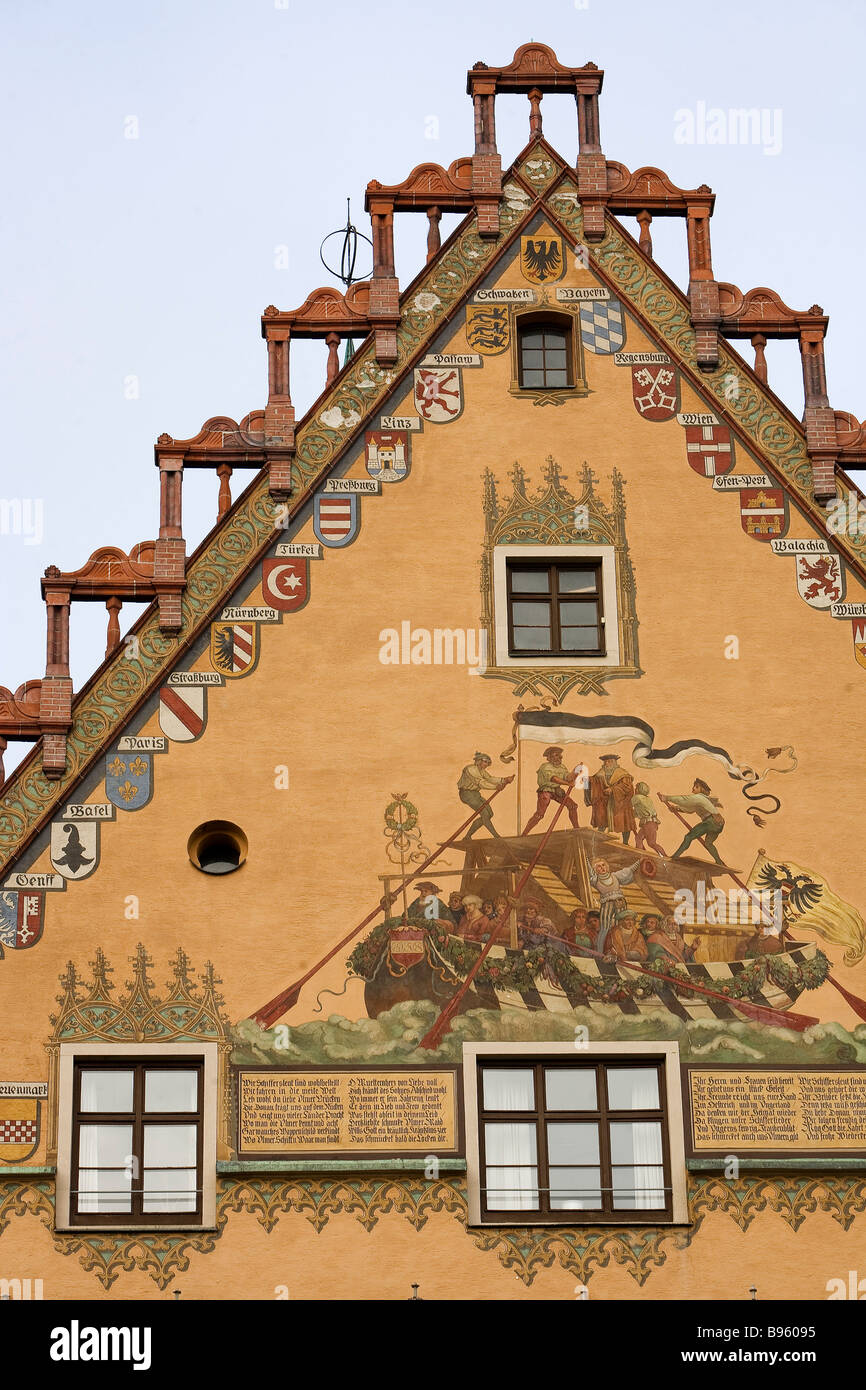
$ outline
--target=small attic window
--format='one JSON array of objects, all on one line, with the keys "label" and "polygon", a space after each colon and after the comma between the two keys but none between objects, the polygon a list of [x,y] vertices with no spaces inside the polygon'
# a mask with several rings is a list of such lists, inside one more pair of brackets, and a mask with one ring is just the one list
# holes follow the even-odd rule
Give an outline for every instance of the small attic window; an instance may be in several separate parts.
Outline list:
[{"label": "small attic window", "polygon": [[561,389],[571,387],[574,383],[571,323],[566,320],[525,320],[518,333],[519,380],[522,389]]},{"label": "small attic window", "polygon": [[219,875],[230,873],[241,867],[247,857],[248,843],[244,832],[235,824],[223,821],[212,821],[203,824],[196,829],[189,838],[187,849],[190,860],[195,867],[206,874]]}]

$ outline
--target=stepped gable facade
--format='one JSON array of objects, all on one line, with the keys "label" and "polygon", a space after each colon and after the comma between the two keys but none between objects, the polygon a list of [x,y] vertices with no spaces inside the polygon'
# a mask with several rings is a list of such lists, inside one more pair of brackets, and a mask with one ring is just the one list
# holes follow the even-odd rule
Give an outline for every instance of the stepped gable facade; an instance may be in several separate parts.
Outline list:
[{"label": "stepped gable facade", "polygon": [[[602,70],[529,42],[506,65],[469,68],[474,147],[449,165],[418,164],[403,182],[367,184],[374,271],[351,289],[313,288],[298,309],[265,308],[267,396],[241,420],[214,415],[192,439],[158,436],[159,531],[128,552],[106,543],[75,570],[45,569],[46,671],[0,692],[0,738],[33,745],[0,789],[0,1269],[10,1280],[39,1270],[46,1298],[136,1298],[182,1285],[185,1297],[221,1298],[241,1280],[250,1297],[391,1298],[538,1298],[746,1298],[742,1270],[762,1270],[761,1298],[823,1299],[832,1275],[856,1268],[866,1202],[866,896],[853,812],[866,788],[866,760],[856,738],[866,680],[866,504],[846,471],[866,467],[866,422],[830,404],[823,351],[829,316],[718,278],[710,249],[714,194],[607,158],[601,116]],[[76,600],[106,605],[106,659],[80,691],[69,677],[70,608]],[[217,523],[193,550],[183,535],[183,476],[189,467],[216,473]],[[300,419],[292,402],[291,344],[321,340],[324,389]],[[803,411],[795,414],[772,391],[772,339],[796,337],[803,363]],[[685,222],[690,282],[677,287],[653,258],[653,222],[664,215]],[[401,286],[393,252],[404,212],[427,217],[427,262]],[[496,141],[497,103],[527,101],[528,144],[507,164]],[[575,147],[559,153],[544,138],[546,102],[575,101]],[[147,606],[124,633],[124,603]],[[442,213],[461,215],[451,236],[441,235]]]}]

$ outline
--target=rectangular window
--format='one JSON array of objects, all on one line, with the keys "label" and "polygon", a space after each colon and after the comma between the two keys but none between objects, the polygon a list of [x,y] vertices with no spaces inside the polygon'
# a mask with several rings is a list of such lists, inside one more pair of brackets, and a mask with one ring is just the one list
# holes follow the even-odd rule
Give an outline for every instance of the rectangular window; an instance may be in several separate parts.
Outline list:
[{"label": "rectangular window", "polygon": [[572,658],[605,656],[605,646],[601,561],[536,562],[509,559],[506,563],[508,605],[509,653],[512,657],[559,656]]},{"label": "rectangular window", "polygon": [[528,325],[519,331],[519,352],[520,386],[525,389],[562,389],[572,385],[571,360],[571,328],[559,325],[537,323]]},{"label": "rectangular window", "polygon": [[202,1220],[203,1097],[204,1061],[197,1058],[172,1059],[76,1059],[73,1076],[70,1182],[70,1224],[92,1226],[196,1224]]},{"label": "rectangular window", "polygon": [[665,1095],[665,1062],[659,1058],[576,1062],[550,1058],[478,1059],[478,1121],[482,1220],[566,1223],[580,1219],[584,1224],[672,1219],[672,1186]]}]

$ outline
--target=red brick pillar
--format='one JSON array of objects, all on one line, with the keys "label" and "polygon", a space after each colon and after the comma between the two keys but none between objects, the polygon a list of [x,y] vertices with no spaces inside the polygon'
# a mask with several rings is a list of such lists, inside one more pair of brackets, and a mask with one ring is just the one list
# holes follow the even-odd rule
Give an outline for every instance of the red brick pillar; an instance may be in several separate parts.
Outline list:
[{"label": "red brick pillar", "polygon": [[827,391],[823,339],[824,335],[823,325],[812,328],[802,328],[800,332],[800,345],[805,397],[804,422],[807,446],[812,466],[814,495],[817,501],[826,501],[836,497],[835,469],[838,450],[834,411],[830,408]]},{"label": "red brick pillar", "polygon": [[502,194],[502,178],[501,159],[496,147],[495,120],[495,80],[473,82],[472,92],[474,109],[475,149],[472,161],[472,190],[475,201],[478,233],[481,238],[492,239],[499,236],[499,206]]},{"label": "red brick pillar", "polygon": [[161,632],[170,633],[179,631],[182,625],[181,595],[186,584],[185,573],[185,543],[182,533],[182,493],[183,459],[175,455],[159,455],[158,460],[160,475],[160,528],[155,547],[154,580],[159,606],[159,624]]},{"label": "red brick pillar", "polygon": [[711,260],[710,229],[710,210],[706,204],[687,206],[687,228],[689,267],[689,296],[692,324],[695,331],[697,364],[703,370],[712,370],[719,365],[719,324],[721,320],[718,285],[714,278]]},{"label": "red brick pillar", "polygon": [[606,161],[601,147],[598,99],[602,81],[602,73],[589,73],[575,78],[578,121],[579,149],[577,160],[578,192],[583,214],[584,236],[587,241],[599,242],[604,236],[604,212],[607,196],[607,180]]},{"label": "red brick pillar", "polygon": [[46,606],[47,625],[46,666],[45,677],[41,684],[39,716],[43,737],[43,772],[48,779],[57,780],[65,774],[67,750],[66,746],[67,734],[72,722],[71,712],[72,686],[69,669],[69,639],[70,587],[52,582],[61,575],[57,566],[51,566],[46,570],[42,588]]},{"label": "red brick pillar", "polygon": [[369,204],[372,225],[373,255],[373,274],[371,278],[368,313],[374,329],[376,358],[379,365],[393,365],[397,359],[397,329],[400,317],[399,300],[399,283],[395,273],[393,225],[393,201],[372,197]]}]

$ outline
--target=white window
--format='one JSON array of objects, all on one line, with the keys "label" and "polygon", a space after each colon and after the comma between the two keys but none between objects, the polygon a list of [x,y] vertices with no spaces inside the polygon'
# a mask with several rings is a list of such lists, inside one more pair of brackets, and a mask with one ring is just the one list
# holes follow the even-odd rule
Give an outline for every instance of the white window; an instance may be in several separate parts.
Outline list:
[{"label": "white window", "polygon": [[614,545],[513,545],[493,547],[495,662],[496,667],[619,667],[620,655],[615,546]]},{"label": "white window", "polygon": [[70,1230],[181,1229],[212,1227],[215,1223],[217,1047],[215,1043],[162,1045],[61,1044],[60,1054],[57,1195],[57,1228]]},{"label": "white window", "polygon": [[522,1044],[464,1044],[464,1082],[471,1224],[671,1224],[687,1222],[684,1147],[678,1056],[676,1044],[600,1044],[577,1048],[570,1043],[531,1047]]}]

